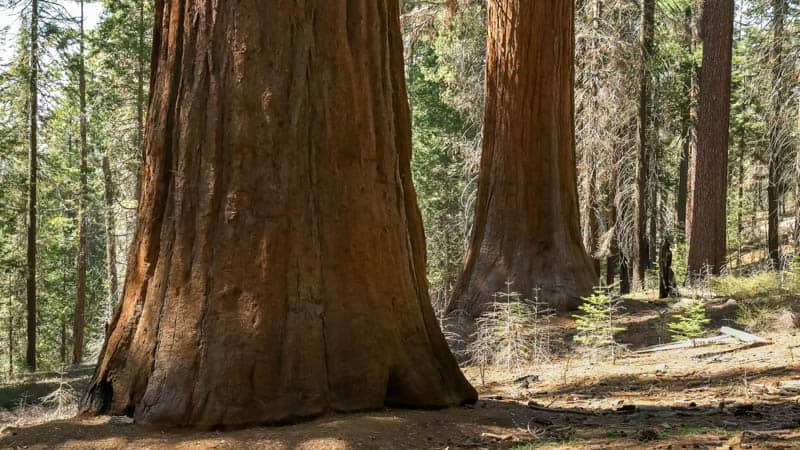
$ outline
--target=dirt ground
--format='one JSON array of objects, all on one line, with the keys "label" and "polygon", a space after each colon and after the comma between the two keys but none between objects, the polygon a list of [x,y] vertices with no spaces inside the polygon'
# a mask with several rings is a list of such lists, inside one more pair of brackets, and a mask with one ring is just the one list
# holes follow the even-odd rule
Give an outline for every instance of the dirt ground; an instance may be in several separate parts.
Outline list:
[{"label": "dirt ground", "polygon": [[[635,449],[724,448],[781,449],[800,448],[800,339],[795,330],[786,329],[779,333],[762,334],[774,343],[756,348],[743,348],[743,344],[725,344],[647,354],[623,353],[614,363],[562,358],[552,363],[531,368],[513,375],[502,371],[488,371],[482,387],[478,368],[466,368],[467,375],[481,393],[481,400],[474,406],[437,411],[387,410],[348,415],[332,415],[296,425],[221,432],[200,432],[188,430],[165,430],[124,423],[120,418],[103,417],[52,422],[34,427],[6,430],[0,437],[0,448],[25,448],[34,449],[67,448],[195,449],[200,448],[233,449],[253,448],[316,449],[374,448],[379,449],[437,449],[496,448],[513,449],[562,448],[566,449],[627,448]],[[631,322],[643,321],[642,334],[655,307],[633,310]],[[539,377],[526,387],[513,381],[517,376],[530,374]]]}]

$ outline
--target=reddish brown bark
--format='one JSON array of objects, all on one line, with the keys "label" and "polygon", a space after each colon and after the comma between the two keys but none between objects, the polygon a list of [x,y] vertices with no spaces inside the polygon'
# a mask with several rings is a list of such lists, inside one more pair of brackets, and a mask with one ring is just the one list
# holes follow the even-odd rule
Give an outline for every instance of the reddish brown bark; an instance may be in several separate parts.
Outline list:
[{"label": "reddish brown bark", "polygon": [[440,332],[426,291],[424,238],[410,174],[410,121],[405,87],[397,0],[332,2],[328,0],[215,2],[208,0],[157,1],[152,95],[147,118],[142,204],[122,301],[83,408],[88,412],[126,414],[141,422],[212,427],[283,422],[333,411],[354,411],[393,405],[437,408],[475,400],[476,394],[460,372]]},{"label": "reddish brown bark", "polygon": [[596,280],[592,263],[582,244],[579,226],[576,182],[573,96],[574,2],[563,0],[530,1],[516,0],[494,0],[489,2],[488,21],[485,125],[474,231],[466,258],[466,266],[455,295],[455,305],[475,316],[507,280],[514,282],[513,289],[528,297],[534,288],[541,288],[540,297],[559,310],[574,309],[580,296],[588,294]]},{"label": "reddish brown bark", "polygon": [[699,78],[699,86],[697,136],[697,146],[690,171],[693,200],[689,212],[688,223],[690,227],[688,265],[689,274],[695,276],[707,267],[717,275],[726,262],[726,225],[727,175],[730,108],[732,42],[734,8],[733,0],[704,0],[701,7],[700,20],[700,38],[703,43],[703,55]]}]

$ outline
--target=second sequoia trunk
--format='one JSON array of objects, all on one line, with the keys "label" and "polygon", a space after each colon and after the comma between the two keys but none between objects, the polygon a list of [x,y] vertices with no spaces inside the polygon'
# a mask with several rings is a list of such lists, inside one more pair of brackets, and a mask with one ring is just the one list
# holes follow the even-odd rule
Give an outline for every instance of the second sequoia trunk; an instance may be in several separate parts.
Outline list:
[{"label": "second sequoia trunk", "polygon": [[574,7],[572,0],[493,0],[489,2],[488,19],[485,125],[474,231],[467,254],[465,271],[460,281],[453,304],[473,316],[480,313],[484,304],[509,281],[513,282],[513,289],[528,297],[539,287],[539,297],[560,311],[576,307],[580,296],[588,294],[596,280],[592,262],[583,247],[579,225],[576,182],[573,97]]},{"label": "second sequoia trunk", "polygon": [[130,415],[141,422],[212,427],[288,421],[329,411],[351,411],[392,406],[441,407],[475,400],[477,394],[461,374],[440,331],[427,294],[424,239],[410,173],[410,120],[404,81],[398,1],[335,2],[330,0],[221,2],[206,0],[159,0],[156,5],[152,95],[147,121],[142,199],[123,297],[83,408],[86,412]]}]

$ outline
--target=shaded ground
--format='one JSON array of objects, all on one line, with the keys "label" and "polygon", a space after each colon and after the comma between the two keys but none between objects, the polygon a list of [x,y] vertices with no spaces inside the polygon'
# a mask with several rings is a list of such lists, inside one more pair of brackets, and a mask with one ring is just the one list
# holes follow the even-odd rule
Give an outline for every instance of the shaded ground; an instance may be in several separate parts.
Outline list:
[{"label": "shaded ground", "polygon": [[[466,368],[467,376],[481,391],[481,400],[473,407],[436,411],[388,410],[350,415],[333,415],[291,426],[216,432],[149,428],[106,417],[58,421],[32,427],[7,430],[0,435],[0,448],[135,448],[166,449],[212,448],[227,449],[252,448],[309,449],[350,448],[410,449],[509,448],[517,449],[550,448],[673,448],[800,448],[800,337],[787,328],[780,333],[767,334],[774,344],[756,348],[745,348],[735,345],[719,345],[649,354],[625,354],[614,363],[565,358],[512,375],[502,371],[489,371],[482,387],[477,368]],[[658,311],[669,306],[661,303],[630,303],[631,324],[636,323],[629,337],[657,335]],[[513,383],[515,377],[534,373],[540,378],[526,387]],[[731,324],[731,313],[721,308],[719,314],[711,312],[718,324]]]},{"label": "shaded ground", "polygon": [[80,366],[71,368],[62,374],[57,372],[42,372],[34,375],[24,374],[11,383],[0,383],[0,410],[13,408],[23,403],[34,402],[59,388],[62,384],[66,384],[77,390],[83,390],[94,370],[93,366]]}]

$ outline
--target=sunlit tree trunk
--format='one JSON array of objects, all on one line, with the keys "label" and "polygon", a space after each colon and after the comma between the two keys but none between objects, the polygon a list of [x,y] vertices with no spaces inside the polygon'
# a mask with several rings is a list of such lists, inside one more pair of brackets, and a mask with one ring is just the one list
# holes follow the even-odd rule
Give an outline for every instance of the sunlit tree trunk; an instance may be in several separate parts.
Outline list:
[{"label": "sunlit tree trunk", "polygon": [[37,213],[38,144],[38,94],[39,34],[38,30],[39,22],[39,5],[38,0],[31,0],[30,37],[29,96],[29,117],[30,121],[29,136],[29,165],[27,211],[27,246],[26,259],[27,335],[26,364],[29,370],[35,371],[37,366],[37,314],[36,267]]},{"label": "sunlit tree trunk", "polygon": [[217,2],[209,0],[159,0],[156,4],[152,95],[147,117],[142,201],[123,296],[82,409],[88,412],[130,415],[140,422],[211,427],[283,422],[333,411],[353,411],[391,406],[442,407],[476,400],[476,393],[461,373],[439,329],[428,297],[423,229],[410,174],[411,141],[397,0],[339,2],[326,0]]},{"label": "sunlit tree trunk", "polygon": [[534,289],[541,288],[540,297],[560,311],[576,307],[580,296],[588,294],[596,281],[592,263],[581,242],[576,182],[573,96],[574,6],[571,0],[491,0],[488,9],[488,25],[485,124],[474,230],[467,253],[465,270],[455,294],[455,305],[473,315],[480,313],[484,304],[509,281],[513,282],[513,289],[528,298]]},{"label": "sunlit tree trunk", "polygon": [[688,265],[689,274],[694,276],[708,267],[712,273],[718,274],[726,261],[726,228],[727,174],[730,110],[732,42],[734,9],[733,0],[703,0],[700,14],[700,37],[703,44],[703,57],[699,75],[698,122],[697,127],[698,139],[691,172],[693,199],[688,220],[690,227]]}]

